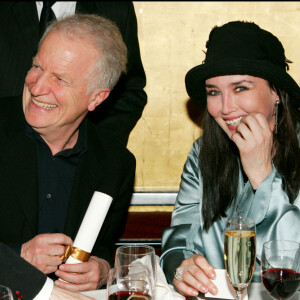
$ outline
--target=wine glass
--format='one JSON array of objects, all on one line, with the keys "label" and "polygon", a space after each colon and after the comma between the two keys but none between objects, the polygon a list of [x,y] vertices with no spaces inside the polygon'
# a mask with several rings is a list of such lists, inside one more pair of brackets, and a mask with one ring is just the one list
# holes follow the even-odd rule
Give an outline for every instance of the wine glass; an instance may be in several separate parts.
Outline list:
[{"label": "wine glass", "polygon": [[155,249],[148,245],[144,245],[134,244],[132,245],[124,245],[117,248],[115,258],[115,266],[125,265],[129,265],[142,264],[147,267],[150,272],[151,281],[152,289],[154,289],[156,283],[157,271]]},{"label": "wine glass", "polygon": [[256,257],[256,231],[255,220],[245,217],[230,217],[226,221],[225,235],[224,252],[225,267],[231,283],[236,291],[237,300],[242,300],[242,293],[247,287],[252,278],[254,270]]},{"label": "wine glass", "polygon": [[278,300],[291,298],[296,293],[300,285],[300,244],[294,241],[280,240],[273,240],[264,243],[261,260],[261,271],[262,281],[269,294],[274,298]]},{"label": "wine glass", "polygon": [[107,283],[106,292],[108,300],[150,300],[152,296],[152,290],[151,275],[148,269],[144,265],[138,264],[140,265],[121,265],[113,268],[109,271],[107,279]]},{"label": "wine glass", "polygon": [[0,298],[1,300],[3,299],[8,300],[12,300],[14,299],[12,293],[11,289],[5,286],[0,285]]}]

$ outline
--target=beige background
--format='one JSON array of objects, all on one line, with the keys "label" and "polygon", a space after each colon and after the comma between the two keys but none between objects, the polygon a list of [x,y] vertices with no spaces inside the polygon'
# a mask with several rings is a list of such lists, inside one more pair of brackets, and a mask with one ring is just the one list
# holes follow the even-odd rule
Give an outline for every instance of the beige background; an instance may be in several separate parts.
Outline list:
[{"label": "beige background", "polygon": [[138,23],[141,54],[147,78],[146,91],[148,95],[148,103],[141,118],[129,137],[128,147],[134,154],[137,160],[135,191],[177,191],[179,186],[181,172],[188,153],[194,140],[200,135],[200,130],[193,122],[187,112],[187,106],[188,96],[185,89],[184,80],[185,75],[190,68],[201,63],[204,59],[205,44],[211,29],[216,25],[221,25],[230,21],[237,20],[253,21],[262,28],[270,31],[279,38],[286,50],[286,57],[294,62],[290,67],[290,73],[296,81],[300,83],[300,2],[186,2],[134,2]]}]

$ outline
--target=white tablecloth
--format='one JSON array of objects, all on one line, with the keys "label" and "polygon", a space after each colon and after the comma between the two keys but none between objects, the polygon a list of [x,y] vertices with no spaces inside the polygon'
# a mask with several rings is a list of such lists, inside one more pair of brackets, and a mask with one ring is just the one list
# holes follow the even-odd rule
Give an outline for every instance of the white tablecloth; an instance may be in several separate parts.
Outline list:
[{"label": "white tablecloth", "polygon": [[[251,283],[248,289],[248,294],[249,300],[274,300],[272,297],[267,294],[267,292],[261,283]],[[106,291],[104,290],[96,290],[98,291],[93,291],[83,292],[83,294],[85,294],[96,299],[97,300],[106,300]],[[299,300],[300,298],[300,292],[298,292],[290,299],[288,300]],[[198,297],[193,299],[204,299]],[[153,299],[156,300],[166,300],[164,299]],[[210,300],[213,298],[205,298]],[[214,300],[220,299],[218,298],[214,298]]]},{"label": "white tablecloth", "polygon": [[[172,285],[169,284],[168,285],[163,271],[159,265],[159,258],[157,255],[157,280],[152,300],[185,300],[185,297],[175,291]],[[270,296],[269,296],[267,292],[262,283],[251,283],[247,289],[248,293],[248,299],[244,296],[245,300],[275,300]],[[94,298],[97,300],[106,300],[106,290],[98,290],[94,291],[82,292],[86,295]],[[223,298],[194,297],[193,300],[199,300],[204,299],[217,300]],[[225,270],[216,270],[217,274],[219,274],[219,279],[225,278],[224,275]],[[298,293],[288,300],[300,300],[300,291]],[[223,286],[223,281],[222,281],[218,287]],[[223,274],[223,277],[220,276]]]},{"label": "white tablecloth", "polygon": [[[248,290],[248,294],[249,300],[275,300],[270,296],[269,296],[264,288],[261,284],[262,283],[254,283],[249,286]],[[82,293],[85,294],[91,297],[93,297],[97,300],[106,300],[106,291],[104,290],[99,290],[95,291],[91,291]],[[299,292],[295,294],[293,298],[289,299],[290,300],[299,300],[300,298],[300,292]],[[166,300],[164,299],[154,299],[157,300]],[[198,297],[194,299],[203,299]],[[220,298],[214,298],[216,300]],[[213,299],[211,298],[205,298],[208,299]]]}]

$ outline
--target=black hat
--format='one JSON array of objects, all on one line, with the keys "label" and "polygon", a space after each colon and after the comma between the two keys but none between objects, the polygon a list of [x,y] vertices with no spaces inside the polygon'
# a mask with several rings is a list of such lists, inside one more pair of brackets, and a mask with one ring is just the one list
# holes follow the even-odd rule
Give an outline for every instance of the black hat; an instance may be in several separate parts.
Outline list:
[{"label": "black hat", "polygon": [[214,27],[210,33],[209,38],[206,44],[207,51],[205,61],[201,64],[191,69],[186,75],[185,80],[187,92],[191,99],[201,107],[206,107],[206,99],[205,80],[213,77],[225,75],[249,75],[262,78],[274,84],[288,93],[292,104],[298,108],[300,105],[300,88],[290,75],[287,73],[288,67],[288,61],[285,56],[283,47],[279,39],[269,32],[262,29],[257,25],[250,22],[234,21],[226,24],[220,27]]}]

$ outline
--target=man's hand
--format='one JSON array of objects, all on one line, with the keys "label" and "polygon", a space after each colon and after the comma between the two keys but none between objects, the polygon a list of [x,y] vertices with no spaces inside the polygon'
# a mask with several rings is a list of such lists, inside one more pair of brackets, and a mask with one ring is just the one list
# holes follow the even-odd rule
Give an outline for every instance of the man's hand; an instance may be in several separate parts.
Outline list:
[{"label": "man's hand", "polygon": [[62,300],[60,299],[68,300],[72,300],[76,299],[81,300],[95,300],[95,299],[81,294],[68,291],[62,289],[56,286],[54,286],[52,294],[50,300]]},{"label": "man's hand", "polygon": [[58,267],[62,262],[60,256],[64,254],[66,244],[67,245],[72,245],[73,243],[70,237],[60,233],[56,233],[52,234],[41,234],[36,236],[32,239],[22,245],[21,252],[21,257],[22,257],[41,271],[46,274],[48,274],[56,271]]},{"label": "man's hand", "polygon": [[55,273],[58,277],[67,282],[64,282],[59,280],[55,281],[55,285],[67,290],[71,291],[78,292],[97,289],[105,283],[110,266],[106,260],[99,258],[95,256],[91,256],[87,262],[76,264],[62,264],[59,268]]}]

